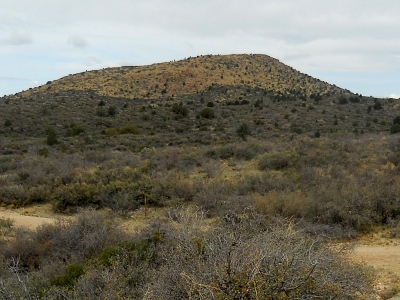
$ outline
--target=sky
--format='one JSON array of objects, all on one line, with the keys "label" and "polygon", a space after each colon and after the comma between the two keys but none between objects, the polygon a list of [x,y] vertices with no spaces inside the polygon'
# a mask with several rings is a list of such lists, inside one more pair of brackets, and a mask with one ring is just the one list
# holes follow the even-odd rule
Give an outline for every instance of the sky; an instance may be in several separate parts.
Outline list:
[{"label": "sky", "polygon": [[359,94],[366,96],[399,98],[400,94],[400,0],[201,0],[67,0],[0,0],[0,96],[13,94],[68,75],[90,70],[127,65],[145,65],[207,54],[267,54],[304,73]]}]

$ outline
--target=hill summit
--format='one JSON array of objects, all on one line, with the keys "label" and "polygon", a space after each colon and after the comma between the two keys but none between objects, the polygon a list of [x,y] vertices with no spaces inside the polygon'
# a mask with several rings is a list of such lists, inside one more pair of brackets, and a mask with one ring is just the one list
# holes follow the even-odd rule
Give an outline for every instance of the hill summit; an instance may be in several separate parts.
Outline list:
[{"label": "hill summit", "polygon": [[[198,93],[202,92],[212,86],[246,86],[250,88],[260,88],[275,94],[303,96],[309,96],[313,94],[328,95],[345,94],[349,92],[300,72],[267,55],[254,54],[244,55],[209,55],[192,57],[179,61],[161,63],[145,66],[108,68],[71,75],[48,83],[44,88],[49,92],[53,92],[71,90],[86,91],[90,90],[101,96],[118,97],[131,99],[140,98],[161,98]],[[34,90],[41,91],[43,87]]]}]

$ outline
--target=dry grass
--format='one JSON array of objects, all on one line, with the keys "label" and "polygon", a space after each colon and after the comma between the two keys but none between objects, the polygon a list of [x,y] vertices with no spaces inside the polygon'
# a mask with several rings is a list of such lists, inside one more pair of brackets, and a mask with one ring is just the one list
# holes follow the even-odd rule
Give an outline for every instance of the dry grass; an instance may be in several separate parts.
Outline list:
[{"label": "dry grass", "polygon": [[[40,89],[52,91],[72,90],[93,91],[102,96],[122,97],[128,99],[169,97],[175,95],[194,94],[203,91],[211,86],[234,86],[245,85],[252,88],[259,88],[284,94],[293,89],[304,91],[307,96],[316,93],[323,95],[327,93],[337,93],[342,92],[339,88],[329,85],[299,72],[266,55],[238,55],[216,56],[209,55],[185,59],[181,61],[156,64],[148,66],[113,68],[87,72],[62,78],[45,85]],[[29,91],[23,95],[30,95]],[[224,100],[223,98],[214,100]]]}]

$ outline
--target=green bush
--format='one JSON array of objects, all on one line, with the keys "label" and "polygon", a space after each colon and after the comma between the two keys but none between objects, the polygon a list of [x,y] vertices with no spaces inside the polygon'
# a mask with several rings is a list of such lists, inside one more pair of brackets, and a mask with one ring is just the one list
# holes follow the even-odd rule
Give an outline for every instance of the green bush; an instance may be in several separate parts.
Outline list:
[{"label": "green bush", "polygon": [[72,125],[71,127],[72,131],[72,135],[76,136],[77,135],[81,134],[81,133],[85,132],[85,127],[82,125]]},{"label": "green bush", "polygon": [[50,152],[47,147],[42,147],[44,148],[40,148],[38,151],[38,154],[39,156],[48,157],[50,153]]},{"label": "green bush", "polygon": [[120,129],[120,133],[123,134],[139,134],[140,132],[140,131],[137,127],[129,125],[127,125],[125,126]]},{"label": "green bush", "polygon": [[108,115],[110,116],[114,116],[117,112],[116,107],[114,106],[110,106],[107,111]]},{"label": "green bush", "polygon": [[78,264],[72,264],[67,267],[67,268],[64,274],[60,276],[58,276],[50,280],[51,285],[59,286],[62,287],[66,287],[73,286],[76,281],[80,277],[85,273],[84,270],[83,266]]},{"label": "green bush", "polygon": [[392,126],[390,128],[390,133],[395,134],[395,133],[399,133],[400,131],[400,116],[396,116],[393,120],[392,122]]},{"label": "green bush", "polygon": [[390,133],[392,134],[399,133],[400,131],[400,124],[392,124],[392,126],[390,128]]},{"label": "green bush", "polygon": [[6,127],[8,127],[12,126],[12,124],[11,120],[7,119],[6,119],[4,123],[5,128]]},{"label": "green bush", "polygon": [[108,128],[104,130],[105,135],[110,136],[115,136],[120,134],[120,132],[115,128]]},{"label": "green bush", "polygon": [[51,127],[46,130],[47,137],[46,141],[47,145],[51,146],[59,143],[58,139],[57,138],[57,134],[53,127],[52,129]]},{"label": "green bush", "polygon": [[200,111],[199,115],[203,118],[210,119],[214,118],[214,111],[209,107],[205,107]]},{"label": "green bush", "polygon": [[258,163],[258,169],[263,171],[264,170],[270,169],[275,170],[281,170],[290,166],[291,164],[292,159],[290,155],[288,153],[284,152],[271,152],[263,155],[259,158]]},{"label": "green bush", "polygon": [[53,193],[54,201],[53,203],[55,211],[66,211],[71,209],[75,210],[79,206],[83,207],[90,205],[99,205],[99,200],[98,195],[100,190],[99,186],[93,184],[89,185],[85,183],[72,183],[65,186],[59,186]]},{"label": "green bush", "polygon": [[97,109],[96,110],[96,115],[100,117],[106,117],[107,115],[107,111],[103,108],[102,107]]},{"label": "green bush", "polygon": [[174,103],[172,106],[172,112],[173,112],[178,115],[180,115],[184,117],[188,115],[189,111],[188,108],[184,107],[182,103],[178,104]]},{"label": "green bush", "polygon": [[241,123],[239,127],[237,128],[236,132],[239,137],[243,140],[246,140],[247,136],[249,136],[251,134],[251,130],[249,125],[246,123]]}]

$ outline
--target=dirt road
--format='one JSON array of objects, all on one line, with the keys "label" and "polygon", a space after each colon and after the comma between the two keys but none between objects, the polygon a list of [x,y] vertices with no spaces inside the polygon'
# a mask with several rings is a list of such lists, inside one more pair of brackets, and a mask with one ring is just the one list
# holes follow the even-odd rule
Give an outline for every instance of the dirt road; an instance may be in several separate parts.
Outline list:
[{"label": "dirt road", "polygon": [[44,215],[48,208],[43,207],[42,215],[38,215],[35,211],[39,210],[37,208],[33,211],[27,210],[11,210],[0,208],[0,218],[10,219],[14,221],[14,226],[19,227],[23,227],[31,229],[34,229],[43,224],[50,223],[54,222],[56,218],[48,217]]},{"label": "dirt road", "polygon": [[389,271],[395,274],[400,276],[400,245],[359,245],[356,246],[352,255],[352,259],[355,261],[364,263],[375,268],[379,270],[384,269]]}]

